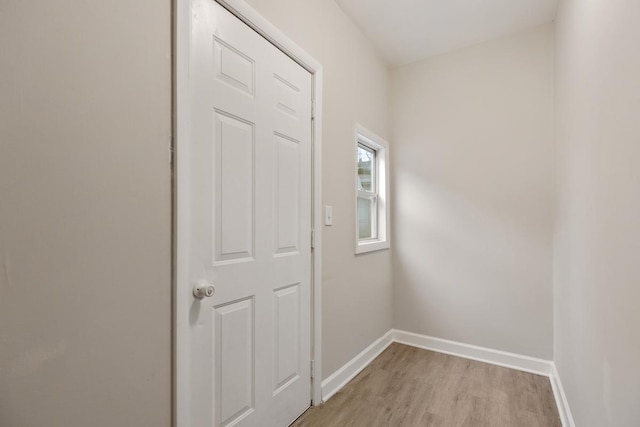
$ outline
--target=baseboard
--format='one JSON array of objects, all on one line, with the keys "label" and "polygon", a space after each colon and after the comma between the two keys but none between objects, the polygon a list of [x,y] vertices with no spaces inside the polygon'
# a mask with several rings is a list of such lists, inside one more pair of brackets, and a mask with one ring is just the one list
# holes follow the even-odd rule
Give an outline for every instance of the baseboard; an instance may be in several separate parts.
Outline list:
[{"label": "baseboard", "polygon": [[341,389],[368,365],[393,342],[392,335],[393,331],[391,329],[383,336],[375,341],[360,353],[323,381],[321,385],[322,391],[322,400],[325,402],[330,399],[333,395]]},{"label": "baseboard", "polygon": [[555,364],[552,361],[552,373],[550,377],[551,384],[561,421],[563,427],[575,427],[575,423],[571,413],[561,380]]},{"label": "baseboard", "polygon": [[393,330],[393,340],[396,342],[437,352],[465,358],[531,373],[547,376],[551,376],[551,370],[552,362],[547,360],[507,352],[463,343],[418,334],[400,330]]}]

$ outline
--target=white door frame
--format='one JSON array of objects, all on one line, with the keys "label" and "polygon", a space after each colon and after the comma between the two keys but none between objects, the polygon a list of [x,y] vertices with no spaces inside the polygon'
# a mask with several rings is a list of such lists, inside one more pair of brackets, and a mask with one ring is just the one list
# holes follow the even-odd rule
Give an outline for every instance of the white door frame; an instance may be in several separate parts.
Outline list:
[{"label": "white door frame", "polygon": [[[190,124],[189,76],[191,21],[191,0],[174,0],[173,32],[174,66],[174,98],[173,185],[174,189],[173,206],[173,262],[174,266],[173,295],[173,426],[178,427],[190,427],[189,382],[189,313],[192,283],[188,283],[189,215],[189,167],[188,160]],[[269,41],[312,74],[312,117],[312,227],[315,243],[312,251],[311,304],[311,355],[313,363],[310,396],[313,406],[322,402],[321,389],[322,372],[321,357],[321,235],[321,190],[322,90],[323,73],[321,64],[276,28],[243,0],[215,0]]]}]

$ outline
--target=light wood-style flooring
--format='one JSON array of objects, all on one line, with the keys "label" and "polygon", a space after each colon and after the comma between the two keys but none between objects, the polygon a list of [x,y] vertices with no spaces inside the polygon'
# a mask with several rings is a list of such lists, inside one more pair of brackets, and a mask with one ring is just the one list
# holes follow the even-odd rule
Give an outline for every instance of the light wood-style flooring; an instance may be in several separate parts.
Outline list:
[{"label": "light wood-style flooring", "polygon": [[371,426],[495,427],[562,427],[549,380],[543,376],[528,373],[394,343],[339,392],[323,405],[311,408],[294,423],[294,427]]}]

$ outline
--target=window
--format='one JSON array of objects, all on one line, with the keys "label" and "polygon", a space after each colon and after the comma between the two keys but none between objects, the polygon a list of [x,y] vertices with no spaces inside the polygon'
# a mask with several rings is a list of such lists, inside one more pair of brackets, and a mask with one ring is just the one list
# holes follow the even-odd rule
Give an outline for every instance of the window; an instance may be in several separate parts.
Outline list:
[{"label": "window", "polygon": [[357,148],[357,169],[358,191],[357,200],[358,222],[358,238],[361,240],[377,238],[377,227],[376,223],[377,211],[378,187],[376,180],[376,171],[377,167],[376,160],[376,150],[373,149],[359,142]]},{"label": "window", "polygon": [[389,248],[389,229],[388,176],[388,145],[386,141],[369,131],[358,125],[356,131],[356,254]]}]

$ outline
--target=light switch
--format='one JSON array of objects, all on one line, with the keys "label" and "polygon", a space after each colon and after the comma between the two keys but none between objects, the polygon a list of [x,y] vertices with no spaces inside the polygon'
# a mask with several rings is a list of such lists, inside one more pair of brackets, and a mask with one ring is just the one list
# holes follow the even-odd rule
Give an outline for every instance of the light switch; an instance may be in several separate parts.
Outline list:
[{"label": "light switch", "polygon": [[333,218],[332,207],[333,206],[325,205],[325,226],[332,226],[333,222]]}]

